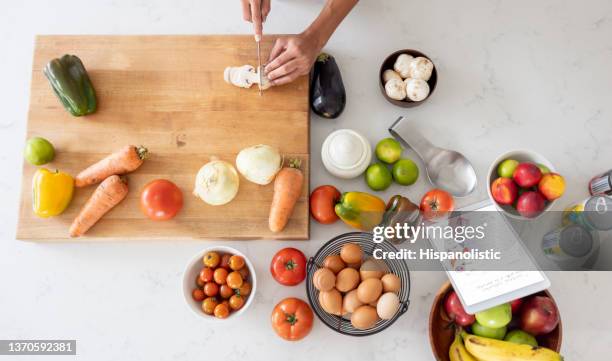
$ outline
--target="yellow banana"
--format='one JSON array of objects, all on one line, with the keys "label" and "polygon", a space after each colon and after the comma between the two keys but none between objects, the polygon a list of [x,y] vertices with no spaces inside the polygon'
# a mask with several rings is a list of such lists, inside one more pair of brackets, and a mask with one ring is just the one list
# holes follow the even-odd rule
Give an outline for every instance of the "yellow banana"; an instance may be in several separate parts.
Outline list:
[{"label": "yellow banana", "polygon": [[517,344],[468,334],[464,332],[462,335],[465,343],[465,347],[470,354],[481,361],[563,361],[563,357],[557,353],[549,349],[542,347],[534,347],[529,345]]},{"label": "yellow banana", "polygon": [[460,333],[457,331],[454,340],[449,349],[449,355],[450,361],[477,361],[473,356],[469,354],[464,345]]}]

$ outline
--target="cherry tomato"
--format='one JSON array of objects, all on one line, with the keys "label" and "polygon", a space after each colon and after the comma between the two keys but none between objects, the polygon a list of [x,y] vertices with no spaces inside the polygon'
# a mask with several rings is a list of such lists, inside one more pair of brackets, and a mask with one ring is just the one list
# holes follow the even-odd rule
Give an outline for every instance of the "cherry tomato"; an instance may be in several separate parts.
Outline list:
[{"label": "cherry tomato", "polygon": [[248,267],[243,267],[238,271],[241,275],[244,281],[245,280],[248,278],[249,274],[249,272]]},{"label": "cherry tomato", "polygon": [[219,266],[220,267],[227,269],[228,271],[231,269],[229,263],[229,259],[233,256],[230,254],[223,254],[220,261]]},{"label": "cherry tomato", "polygon": [[222,284],[224,285],[221,285],[219,290],[219,294],[223,299],[227,299],[231,297],[234,293],[234,290],[226,284]]},{"label": "cherry tomato", "polygon": [[234,295],[230,297],[229,302],[230,307],[234,310],[238,310],[243,307],[244,303],[245,303],[245,299],[243,296],[239,295]]},{"label": "cherry tomato", "polygon": [[203,256],[203,262],[206,267],[215,268],[219,265],[220,261],[220,255],[216,252],[212,251],[214,252],[209,252]]},{"label": "cherry tomato", "polygon": [[434,220],[432,219],[443,217],[454,210],[454,199],[448,192],[438,189],[432,189],[424,195],[420,203],[420,208],[423,213],[423,217],[427,220]]},{"label": "cherry tomato", "polygon": [[230,257],[229,262],[229,266],[232,270],[237,271],[243,268],[245,264],[245,262],[244,258],[238,255],[234,255]]},{"label": "cherry tomato", "polygon": [[214,272],[214,273],[213,277],[215,282],[220,285],[224,284],[226,283],[226,279],[228,275],[228,271],[226,269],[222,268],[217,268]]},{"label": "cherry tomato", "polygon": [[231,308],[228,300],[226,299],[222,301],[221,300],[221,304],[222,304],[226,305],[229,310],[231,310]]},{"label": "cherry tomato", "polygon": [[277,335],[286,340],[292,341],[296,341],[301,339],[308,335],[312,328],[313,322],[313,313],[309,305],[305,302],[297,298],[286,298],[276,305],[271,316],[272,325]]},{"label": "cherry tomato", "polygon": [[271,274],[272,274],[276,281],[283,285],[289,286],[293,286],[298,284],[304,280],[306,276],[306,267],[307,261],[305,256],[300,250],[293,248],[285,248],[278,251],[272,259],[270,267]]},{"label": "cherry tomato", "polygon": [[235,271],[233,271],[227,275],[226,280],[227,285],[233,289],[238,289],[242,286],[243,282],[242,276],[241,276],[239,272]]},{"label": "cherry tomato", "polygon": [[202,306],[202,310],[207,314],[213,314],[215,308],[218,304],[217,298],[213,297],[208,297],[203,301]]},{"label": "cherry tomato", "polygon": [[203,290],[207,297],[212,297],[217,295],[219,291],[219,287],[216,283],[212,282],[207,282],[209,283],[206,283]]},{"label": "cherry tomato", "polygon": [[228,317],[230,312],[229,308],[226,304],[222,303],[219,303],[214,309],[214,313],[215,317],[222,319],[224,319]]},{"label": "cherry tomato", "polygon": [[238,293],[239,295],[244,297],[248,296],[251,292],[252,288],[251,284],[248,282],[243,282],[242,286],[238,289]]},{"label": "cherry tomato", "polygon": [[310,195],[310,209],[312,217],[318,222],[324,224],[330,224],[336,222],[339,218],[336,214],[334,208],[341,198],[341,193],[334,187],[330,185],[324,185],[316,188]]},{"label": "cherry tomato", "polygon": [[200,271],[199,277],[200,281],[204,283],[211,282],[213,279],[214,272],[213,269],[206,267]]},{"label": "cherry tomato", "polygon": [[203,288],[203,287],[205,283],[205,282],[201,280],[200,276],[199,274],[196,278],[196,284],[198,287],[199,288]]},{"label": "cherry tomato", "polygon": [[183,208],[183,196],[181,191],[175,184],[168,180],[162,179],[158,179],[150,182],[143,188],[140,199],[140,206],[143,213],[152,220],[167,220],[172,218]]},{"label": "cherry tomato", "polygon": [[205,294],[204,293],[201,289],[197,288],[192,291],[192,296],[194,300],[198,302],[202,302],[205,298]]}]

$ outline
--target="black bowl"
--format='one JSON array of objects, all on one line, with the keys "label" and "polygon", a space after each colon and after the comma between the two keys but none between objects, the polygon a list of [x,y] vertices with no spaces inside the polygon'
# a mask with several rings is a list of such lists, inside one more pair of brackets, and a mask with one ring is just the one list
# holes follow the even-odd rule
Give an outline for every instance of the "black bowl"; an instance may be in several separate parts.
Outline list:
[{"label": "black bowl", "polygon": [[437,70],[435,64],[430,78],[427,82],[430,89],[429,95],[421,101],[413,101],[409,99],[397,100],[391,98],[386,94],[384,81],[383,78],[383,74],[385,70],[389,69],[393,70],[394,63],[400,54],[407,54],[416,57],[424,57],[433,62],[431,58],[424,54],[416,50],[410,49],[403,49],[395,52],[388,56],[382,63],[379,73],[379,86],[382,93],[386,100],[395,105],[406,108],[414,107],[422,104],[430,98],[434,92],[437,82]]},{"label": "black bowl", "polygon": [[364,232],[353,232],[340,235],[329,241],[319,249],[315,256],[309,259],[307,267],[307,280],[306,284],[308,300],[317,317],[327,326],[335,331],[345,335],[356,336],[366,336],[378,333],[390,326],[402,315],[408,310],[410,289],[410,273],[406,263],[402,260],[384,260],[390,272],[395,274],[401,278],[401,288],[398,295],[400,300],[400,307],[396,313],[391,319],[385,320],[378,320],[374,327],[364,330],[360,330],[353,327],[349,318],[334,315],[330,314],[323,310],[318,300],[319,292],[314,286],[312,281],[314,273],[317,269],[321,268],[324,260],[328,255],[339,254],[342,246],[347,243],[354,243],[359,245],[362,249],[365,255],[372,256],[375,249],[380,249],[387,252],[396,252],[399,250],[387,241],[377,244],[372,241],[372,234]]}]

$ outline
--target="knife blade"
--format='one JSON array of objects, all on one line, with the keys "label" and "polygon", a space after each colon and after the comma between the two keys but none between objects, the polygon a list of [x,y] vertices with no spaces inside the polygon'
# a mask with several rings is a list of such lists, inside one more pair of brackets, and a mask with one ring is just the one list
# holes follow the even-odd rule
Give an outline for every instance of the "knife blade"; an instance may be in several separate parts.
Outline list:
[{"label": "knife blade", "polygon": [[260,36],[256,36],[257,51],[258,67],[259,81],[258,85],[259,91],[259,95],[262,96],[262,90],[263,74],[263,70],[261,66],[261,52],[260,48],[261,38]]}]

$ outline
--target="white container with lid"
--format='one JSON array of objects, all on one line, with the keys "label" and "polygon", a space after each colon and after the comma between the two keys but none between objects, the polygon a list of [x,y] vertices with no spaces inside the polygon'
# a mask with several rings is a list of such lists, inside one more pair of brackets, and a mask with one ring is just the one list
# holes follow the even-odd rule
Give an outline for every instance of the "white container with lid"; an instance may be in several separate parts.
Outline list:
[{"label": "white container with lid", "polygon": [[350,129],[341,129],[333,132],[326,138],[322,146],[321,154],[323,163],[325,167],[331,174],[340,178],[350,179],[360,176],[370,164],[372,156],[372,151],[368,141],[362,134]]}]

